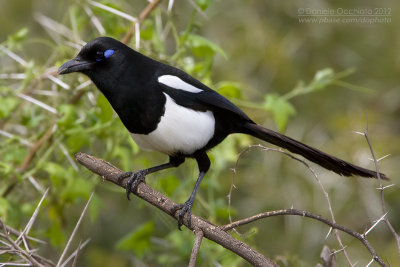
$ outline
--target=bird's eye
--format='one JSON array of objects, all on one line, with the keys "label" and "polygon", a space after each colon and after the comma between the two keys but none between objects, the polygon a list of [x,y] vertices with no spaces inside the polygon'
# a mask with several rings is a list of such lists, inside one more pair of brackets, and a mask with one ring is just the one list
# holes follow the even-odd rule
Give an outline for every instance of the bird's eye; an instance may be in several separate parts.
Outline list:
[{"label": "bird's eye", "polygon": [[101,61],[103,59],[104,55],[105,54],[101,51],[97,51],[95,56],[95,60],[97,61]]}]

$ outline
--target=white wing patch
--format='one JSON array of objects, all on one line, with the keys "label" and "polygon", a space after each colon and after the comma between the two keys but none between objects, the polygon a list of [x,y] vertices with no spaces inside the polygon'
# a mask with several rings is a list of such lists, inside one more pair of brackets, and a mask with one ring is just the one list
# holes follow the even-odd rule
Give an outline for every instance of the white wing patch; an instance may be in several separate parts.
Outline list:
[{"label": "white wing patch", "polygon": [[187,83],[178,77],[173,75],[164,75],[159,77],[158,78],[158,82],[168,86],[169,87],[176,89],[182,90],[193,93],[198,93],[204,91],[200,89],[188,83]]},{"label": "white wing patch", "polygon": [[190,109],[179,105],[168,95],[164,93],[166,97],[165,112],[155,130],[146,135],[142,134],[135,134],[131,133],[131,135],[134,140],[142,149],[162,152],[169,155],[173,155],[177,153],[181,153],[189,155],[202,148],[207,144],[214,135],[215,127],[215,119],[213,113],[210,111],[203,112]]}]

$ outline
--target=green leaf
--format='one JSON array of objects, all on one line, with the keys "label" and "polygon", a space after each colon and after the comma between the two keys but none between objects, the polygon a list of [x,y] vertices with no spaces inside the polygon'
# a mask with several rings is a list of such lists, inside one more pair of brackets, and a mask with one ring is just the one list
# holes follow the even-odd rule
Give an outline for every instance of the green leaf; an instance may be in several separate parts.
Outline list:
[{"label": "green leaf", "polygon": [[199,6],[203,11],[209,7],[209,6],[212,2],[212,0],[197,0],[195,1],[198,7]]},{"label": "green leaf", "polygon": [[50,243],[54,246],[61,246],[64,244],[66,236],[65,231],[61,226],[60,215],[57,211],[56,207],[52,206],[49,209],[48,217],[50,224],[50,226],[46,233],[50,240]]},{"label": "green leaf", "polygon": [[64,180],[65,173],[65,169],[62,165],[52,162],[44,162],[43,165],[42,169],[46,171],[50,176],[52,186],[57,187],[64,183],[65,179]]},{"label": "green leaf", "polygon": [[99,112],[97,112],[98,117],[99,117],[102,122],[106,122],[111,120],[113,115],[113,110],[111,106],[106,98],[103,94],[99,94],[99,96],[97,100],[97,104],[99,108]]},{"label": "green leaf", "polygon": [[74,152],[78,151],[81,147],[85,145],[89,145],[90,141],[89,143],[90,136],[86,129],[79,125],[77,125],[74,130],[74,131],[68,138],[66,142],[70,150],[74,151]]},{"label": "green leaf", "polygon": [[301,95],[307,94],[313,92],[320,91],[327,88],[335,79],[335,74],[333,70],[329,68],[327,68],[316,72],[313,79],[312,80],[309,84],[305,84],[304,81],[299,81],[294,89],[285,95],[284,94],[284,98],[288,99]]},{"label": "green leaf", "polygon": [[29,31],[28,28],[25,27],[20,29],[15,33],[13,34],[8,36],[7,40],[7,44],[10,50],[18,47],[26,38],[27,35]]},{"label": "green leaf", "polygon": [[94,194],[92,199],[88,208],[89,208],[91,221],[94,225],[99,215],[99,212],[104,205],[101,198]]},{"label": "green leaf", "polygon": [[224,81],[217,84],[217,91],[222,95],[229,98],[242,98],[242,97],[241,88],[240,90],[241,85],[240,84],[235,82]]},{"label": "green leaf", "polygon": [[9,201],[7,199],[0,197],[0,218],[6,219],[7,211],[8,210],[10,205],[9,206]]},{"label": "green leaf", "polygon": [[65,105],[60,105],[58,108],[58,114],[61,114],[61,118],[57,121],[58,126],[62,129],[73,127],[78,117],[75,106],[71,105],[69,105],[63,104]]},{"label": "green leaf", "polygon": [[27,66],[25,68],[25,73],[24,71],[25,77],[25,78],[22,83],[16,91],[19,92],[23,91],[23,90],[29,86],[33,79],[34,80],[36,78],[35,74],[35,70],[37,66],[35,65],[34,61],[31,60],[27,62]]},{"label": "green leaf", "polygon": [[10,174],[16,171],[15,168],[15,166],[9,162],[4,161],[0,161],[0,175],[4,176],[8,176]]},{"label": "green leaf", "polygon": [[304,81],[299,81],[294,89],[285,95],[284,94],[284,98],[289,99],[297,96],[319,91],[326,89],[332,85],[337,85],[342,86],[346,88],[366,91],[370,91],[368,89],[361,87],[352,85],[341,80],[342,79],[350,75],[353,71],[352,69],[348,69],[341,72],[335,73],[333,69],[329,68],[326,68],[321,70],[317,71],[313,78],[309,84],[305,84]]},{"label": "green leaf", "polygon": [[[132,150],[125,146],[115,146],[112,151],[112,158],[118,159],[121,165],[122,169],[130,169],[132,166],[132,161],[131,157],[134,153],[135,154]],[[130,137],[126,136],[126,137],[128,141]]]},{"label": "green leaf", "polygon": [[161,191],[165,193],[166,195],[171,196],[175,191],[178,187],[180,183],[179,179],[176,176],[172,175],[165,177],[165,176],[160,179],[158,179],[158,181],[160,185]]},{"label": "green leaf", "polygon": [[316,73],[313,79],[310,84],[310,86],[312,90],[310,91],[318,91],[323,89],[327,87],[335,78],[335,74],[332,68],[327,68],[322,70],[316,72]]},{"label": "green leaf", "polygon": [[152,21],[150,20],[145,20],[142,24],[141,22],[140,38],[147,41],[151,40],[153,37],[154,30]]},{"label": "green leaf", "polygon": [[60,199],[64,202],[76,203],[80,198],[88,199],[91,191],[92,191],[93,187],[91,183],[86,179],[80,178],[76,176],[77,175],[70,171],[69,172],[64,175],[66,175],[74,178],[65,179],[67,180],[67,184],[63,187],[62,192],[60,195]]},{"label": "green leaf", "polygon": [[120,250],[129,251],[133,252],[137,257],[142,257],[147,250],[151,249],[151,245],[150,238],[154,232],[154,222],[149,222],[140,226],[136,229],[124,237],[117,243],[116,248]]},{"label": "green leaf", "polygon": [[211,41],[201,36],[191,33],[190,33],[186,35],[186,41],[189,46],[193,48],[193,53],[197,56],[202,57],[210,53],[212,54],[216,53],[221,55],[224,59],[227,59],[227,56],[223,50],[218,45]]},{"label": "green leaf", "polygon": [[274,119],[279,131],[283,131],[285,128],[287,124],[290,117],[296,114],[296,111],[293,105],[284,98],[276,94],[270,94],[265,97],[265,100],[263,105],[264,109],[273,113]]},{"label": "green leaf", "polygon": [[[229,217],[229,211],[227,207],[225,206],[217,206],[215,209],[215,213],[217,217],[218,218],[222,220],[227,220],[225,219]],[[233,207],[231,207],[230,213],[231,211],[231,216],[235,216],[237,214],[237,210]]]},{"label": "green leaf", "polygon": [[6,98],[2,98],[2,101],[0,107],[0,118],[2,119],[10,115],[11,111],[12,112],[19,102],[19,101],[17,98],[13,97],[4,97]]}]

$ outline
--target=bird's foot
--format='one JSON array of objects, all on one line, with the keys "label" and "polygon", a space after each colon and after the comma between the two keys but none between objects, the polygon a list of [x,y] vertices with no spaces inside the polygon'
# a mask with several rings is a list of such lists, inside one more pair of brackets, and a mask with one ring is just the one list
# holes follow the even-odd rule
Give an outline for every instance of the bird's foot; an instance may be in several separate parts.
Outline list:
[{"label": "bird's foot", "polygon": [[126,172],[121,174],[118,178],[118,183],[121,183],[124,179],[129,178],[129,179],[126,186],[126,194],[129,201],[130,199],[130,193],[131,193],[136,191],[138,186],[141,182],[145,182],[146,173],[145,170],[140,170],[136,172]]},{"label": "bird's foot", "polygon": [[180,210],[178,216],[178,227],[180,231],[183,224],[183,220],[186,213],[187,217],[187,221],[189,229],[191,226],[191,213],[193,204],[193,200],[190,199],[185,202],[186,203],[176,205],[172,208],[172,212],[174,213],[179,210]]}]

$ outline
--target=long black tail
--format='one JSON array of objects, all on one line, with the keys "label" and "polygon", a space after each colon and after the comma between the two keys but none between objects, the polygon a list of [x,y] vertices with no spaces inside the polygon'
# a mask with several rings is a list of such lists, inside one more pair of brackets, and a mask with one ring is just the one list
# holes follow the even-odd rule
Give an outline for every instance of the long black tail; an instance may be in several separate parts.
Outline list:
[{"label": "long black tail", "polygon": [[[323,152],[315,148],[309,146],[277,132],[265,128],[254,123],[248,122],[243,125],[244,129],[244,133],[251,135],[267,142],[286,149],[292,152],[303,156],[307,159],[319,165],[340,175],[349,176],[356,175],[364,177],[373,177],[377,178],[377,173],[373,171],[357,166]],[[380,177],[386,180],[388,179],[385,174],[380,173]]]}]

